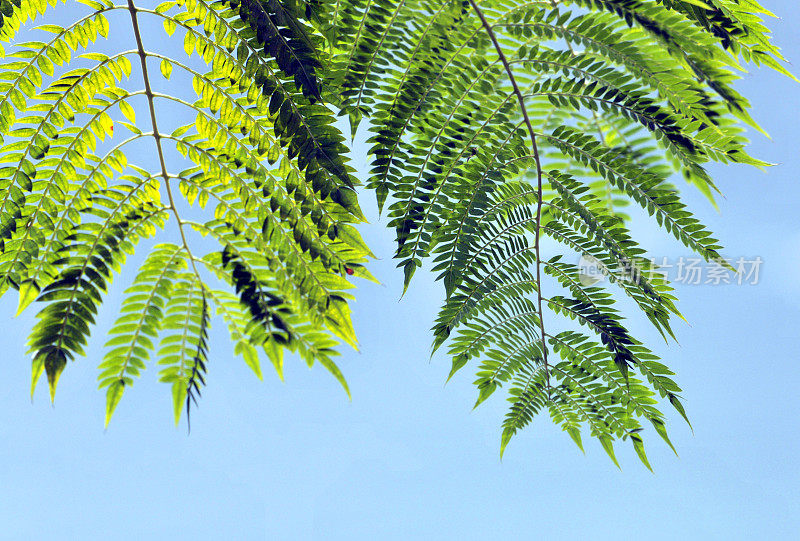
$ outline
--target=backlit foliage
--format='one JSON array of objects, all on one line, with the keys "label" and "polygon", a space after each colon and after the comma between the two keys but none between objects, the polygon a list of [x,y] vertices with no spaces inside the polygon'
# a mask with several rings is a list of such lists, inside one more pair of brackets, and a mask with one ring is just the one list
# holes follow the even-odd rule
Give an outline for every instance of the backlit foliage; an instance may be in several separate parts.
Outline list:
[{"label": "backlit foliage", "polygon": [[[349,275],[371,278],[364,265],[371,254],[353,225],[363,220],[354,188],[358,185],[336,114],[348,118],[351,131],[367,130],[371,165],[365,179],[397,235],[397,258],[407,288],[417,269],[427,265],[444,285],[444,302],[433,328],[434,350],[447,343],[454,373],[468,365],[477,372],[477,406],[503,387],[511,404],[502,426],[501,448],[539,413],[546,413],[582,447],[582,432],[597,438],[614,461],[613,441],[628,438],[648,468],[642,437],[645,421],[669,443],[659,401],[668,402],[686,417],[672,372],[626,328],[614,302],[617,294],[630,298],[665,338],[672,336],[670,318],[679,314],[671,288],[625,226],[637,206],[669,234],[710,262],[722,262],[721,245],[682,203],[672,178],[675,173],[712,199],[718,190],[705,168],[709,162],[767,165],[746,154],[743,127],[759,129],[748,113],[749,103],[732,87],[744,64],[764,65],[789,75],[761,19],[772,15],[753,0],[180,0],[149,7],[84,0],[84,16],[67,26],[39,25],[35,41],[23,42],[18,30],[51,8],[44,1],[2,0],[0,39],[9,43],[0,72],[0,183],[0,291],[18,290],[21,311],[36,300],[40,315],[30,337],[34,383],[46,372],[52,393],[67,361],[81,355],[108,285],[140,242],[176,227],[182,242],[153,244],[124,299],[100,368],[109,419],[124,392],[151,360],[160,365],[160,379],[172,386],[176,419],[199,398],[209,361],[208,328],[217,319],[228,327],[235,350],[260,377],[259,349],[281,373],[285,349],[326,367],[347,387],[333,360],[339,340],[356,346],[348,308]],[[162,20],[169,54],[152,52],[138,25],[146,18]],[[578,254],[594,259],[610,279],[605,284],[589,283],[576,264]],[[161,167],[137,163],[130,146],[149,138]],[[181,108],[195,120],[166,130],[166,111]],[[187,169],[171,173],[166,165],[169,152],[185,159]],[[174,80],[175,94],[156,91],[155,78]],[[120,50],[109,54],[98,42],[107,37]]]},{"label": "backlit foliage", "polygon": [[[229,327],[236,350],[260,377],[259,350],[264,349],[280,374],[285,349],[298,353],[309,364],[321,362],[347,387],[333,360],[339,341],[357,345],[350,318],[347,268],[362,276],[368,251],[351,224],[363,221],[353,188],[356,183],[346,159],[347,148],[330,110],[321,103],[312,32],[289,7],[196,2],[168,2],[152,8],[85,1],[90,13],[68,26],[39,25],[39,42],[15,42],[2,67],[2,204],[0,288],[20,291],[20,311],[36,300],[40,310],[30,339],[34,383],[46,371],[52,392],[67,361],[82,354],[106,287],[142,238],[156,237],[171,224],[179,230],[182,243],[153,247],[125,295],[120,316],[112,327],[100,375],[100,386],[107,389],[107,418],[155,352],[161,380],[171,385],[177,415],[199,397],[208,361],[207,336],[214,314]],[[148,50],[137,23],[144,17],[158,18],[176,43],[169,57]],[[23,2],[8,13],[1,30],[5,42],[13,39],[21,24],[45,12],[46,3]],[[131,145],[143,138],[151,138],[161,168],[151,172],[138,165]],[[153,78],[176,79],[180,71],[196,100],[154,91]],[[185,108],[193,122],[167,130],[158,124],[166,109]],[[113,55],[95,51],[101,38],[133,46]],[[185,156],[188,167],[180,172],[167,171],[165,153]],[[192,230],[215,241],[194,248]],[[190,207],[206,209],[199,220],[188,218]]]}]

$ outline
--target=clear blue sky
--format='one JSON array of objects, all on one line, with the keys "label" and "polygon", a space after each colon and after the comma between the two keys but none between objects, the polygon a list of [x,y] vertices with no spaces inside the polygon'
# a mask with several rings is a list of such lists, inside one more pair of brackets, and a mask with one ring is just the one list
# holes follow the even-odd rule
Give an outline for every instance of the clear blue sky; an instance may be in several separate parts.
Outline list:
[{"label": "clear blue sky", "polygon": [[[271,372],[260,383],[230,350],[222,324],[216,324],[207,386],[190,433],[173,425],[169,392],[151,367],[125,396],[108,431],[103,430],[104,395],[95,382],[104,336],[131,272],[116,281],[87,358],[69,365],[62,376],[54,409],[42,385],[32,406],[28,396],[30,365],[24,342],[34,312],[13,320],[14,296],[0,300],[2,316],[0,386],[0,533],[1,539],[634,539],[795,539],[800,528],[798,390],[797,322],[800,318],[799,130],[800,86],[765,69],[747,77],[738,87],[754,103],[754,115],[774,139],[754,135],[753,154],[779,164],[765,173],[745,168],[713,168],[725,196],[718,214],[698,195],[687,190],[687,199],[724,242],[729,258],[762,256],[760,283],[754,286],[680,286],[680,306],[692,326],[676,324],[680,345],[666,345],[640,321],[630,324],[678,373],[695,433],[671,413],[671,436],[680,458],[653,436],[646,441],[654,475],[642,467],[627,444],[617,447],[623,471],[616,469],[595,441],[587,441],[583,456],[566,435],[542,417],[510,444],[502,463],[499,459],[499,426],[506,403],[498,397],[471,412],[475,394],[468,369],[444,387],[449,361],[442,354],[429,362],[430,329],[442,288],[422,271],[400,304],[401,277],[392,260],[392,235],[376,215],[371,194],[363,198],[372,222],[362,230],[380,259],[371,267],[384,285],[362,284],[353,313],[361,344],[360,354],[344,349],[341,364],[354,395],[351,403],[328,373],[289,359],[284,384]],[[776,0],[765,3],[784,18],[770,23],[787,57],[800,63],[800,11],[794,1]],[[676,257],[688,254],[650,226],[637,229],[654,254]]]}]

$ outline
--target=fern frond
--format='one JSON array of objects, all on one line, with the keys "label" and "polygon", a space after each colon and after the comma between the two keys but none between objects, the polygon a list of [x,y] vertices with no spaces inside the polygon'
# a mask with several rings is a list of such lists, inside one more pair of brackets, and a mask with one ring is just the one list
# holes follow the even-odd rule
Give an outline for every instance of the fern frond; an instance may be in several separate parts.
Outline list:
[{"label": "fern frond", "polygon": [[[0,199],[0,291],[19,289],[21,312],[35,300],[43,305],[29,342],[33,356],[33,384],[47,371],[52,396],[65,362],[82,355],[108,285],[142,238],[156,236],[171,222],[182,242],[157,245],[145,258],[111,333],[106,356],[100,366],[100,387],[107,390],[106,424],[125,391],[147,366],[153,352],[162,366],[160,378],[172,386],[176,420],[196,402],[205,383],[209,356],[208,331],[215,310],[227,322],[247,363],[261,376],[257,348],[264,350],[281,373],[284,348],[297,353],[307,364],[321,363],[347,388],[340,370],[333,361],[337,337],[356,347],[348,305],[351,274],[371,278],[363,265],[371,254],[353,225],[364,220],[353,188],[357,184],[346,156],[348,150],[331,110],[322,102],[321,39],[298,4],[246,2],[169,1],[151,9],[86,0],[90,12],[64,27],[48,23],[30,31],[46,40],[22,42],[15,37],[25,20],[38,18],[50,6],[23,1],[3,15],[2,40],[16,40],[0,69],[0,169],[3,178]],[[139,24],[144,17],[160,20],[185,57],[147,50]],[[106,54],[96,51],[97,40],[131,30],[134,38],[128,49]],[[154,142],[160,167],[151,172],[136,160],[138,147],[150,138]],[[159,119],[164,106],[181,109],[189,122],[167,130]],[[241,272],[246,267],[249,279],[273,295],[255,304]],[[194,253],[204,245],[191,236],[192,230],[211,237],[219,247],[202,256]],[[190,165],[176,175],[168,171],[170,149]],[[125,10],[131,18],[128,28],[111,23],[107,13]],[[188,78],[192,84],[173,92],[163,81]],[[238,296],[211,287],[209,280],[228,282]],[[184,218],[183,213],[199,210],[199,220]],[[162,81],[153,78],[152,65],[159,65]]]},{"label": "fern frond", "polygon": [[199,280],[197,274],[190,272],[184,272],[177,275],[172,281],[169,306],[165,312],[162,323],[164,331],[161,337],[157,354],[159,358],[158,364],[164,367],[159,373],[159,381],[171,384],[175,422],[177,426],[184,406],[189,417],[191,403],[195,402],[200,393],[200,385],[204,385],[208,352],[207,343],[210,313],[205,287]]},{"label": "fern frond", "polygon": [[[350,311],[350,275],[372,279],[365,265],[372,254],[354,226],[366,220],[359,205],[349,145],[335,114],[349,118],[351,137],[366,124],[371,164],[366,180],[396,234],[398,266],[404,270],[404,292],[418,269],[428,264],[444,286],[444,301],[433,327],[434,352],[449,340],[450,377],[469,364],[477,364],[477,406],[506,386],[511,407],[502,424],[501,454],[513,436],[545,410],[581,449],[586,428],[615,462],[614,441],[627,438],[646,467],[642,418],[671,446],[657,400],[667,401],[688,421],[672,372],[632,334],[615,301],[626,295],[665,338],[672,337],[671,316],[680,316],[672,288],[625,223],[639,209],[668,234],[709,261],[725,264],[721,245],[682,200],[671,176],[679,173],[713,202],[718,189],[708,171],[709,163],[768,164],[747,154],[744,124],[759,129],[734,85],[748,62],[788,73],[762,19],[773,15],[754,0],[243,0],[168,0],[152,9],[102,0],[80,0],[85,8],[67,27],[47,23],[31,30],[31,42],[17,37],[26,22],[40,19],[57,1],[3,0],[0,10],[0,41],[12,44],[0,66],[0,294],[18,290],[20,312],[37,300],[43,306],[31,337],[33,384],[46,371],[52,395],[65,362],[82,354],[108,285],[142,238],[157,236],[170,226],[181,241],[157,245],[145,256],[111,333],[99,380],[107,395],[107,421],[154,351],[173,393],[175,421],[198,400],[209,366],[208,332],[215,313],[226,323],[236,352],[261,379],[260,351],[264,351],[282,378],[285,351],[323,366],[348,390],[335,358],[339,341],[357,347]],[[144,17],[161,23],[174,51],[149,50],[139,24]],[[573,260],[592,259],[608,278],[606,283],[587,281]],[[118,51],[99,53],[99,40],[132,35],[133,41]],[[153,142],[158,166],[151,170],[139,161],[144,142]],[[112,12],[129,15],[122,29]]]},{"label": "fern frond", "polygon": [[100,372],[99,378],[101,388],[107,388],[106,426],[110,420],[125,388],[133,385],[133,377],[138,377],[145,368],[156,339],[164,324],[165,308],[171,304],[173,287],[180,274],[188,268],[183,247],[175,245],[161,245],[154,248],[140,268],[132,286],[126,290],[120,316],[109,332],[111,336],[105,347],[110,348],[99,367]]},{"label": "fern frond", "polygon": [[[612,440],[630,438],[639,457],[649,467],[635,416],[645,416],[665,439],[664,422],[651,395],[661,394],[686,417],[668,370],[626,330],[614,306],[612,287],[630,296],[663,336],[672,336],[670,316],[679,315],[671,287],[625,227],[628,205],[640,206],[662,228],[709,261],[723,261],[721,245],[684,204],[668,177],[676,170],[712,200],[717,189],[705,168],[709,162],[767,165],[747,154],[740,120],[757,128],[747,111],[748,102],[732,88],[744,61],[759,61],[786,72],[759,18],[769,13],[754,2],[748,7],[724,0],[710,2],[708,10],[680,0],[573,0],[566,2],[500,0],[436,2],[335,2],[336,38],[329,36],[331,81],[340,89],[342,114],[349,114],[354,131],[362,119],[369,123],[372,163],[368,186],[376,190],[379,208],[389,199],[389,225],[397,231],[397,258],[407,285],[427,259],[444,285],[445,300],[434,327],[434,351],[450,339],[451,375],[479,358],[477,406],[503,385],[510,385],[512,408],[503,425],[502,447],[543,408],[581,447],[580,426],[587,426],[615,462]],[[594,259],[608,277],[607,286],[585,284],[579,269],[565,258],[582,255]],[[550,349],[566,355],[574,325],[584,326],[600,338],[600,352],[582,340],[561,362],[548,362]],[[556,242],[559,252],[548,258],[539,254],[543,235]],[[573,360],[590,358],[592,372],[578,373]],[[634,369],[645,375],[646,383],[633,378]],[[568,296],[543,291],[564,289]],[[545,317],[544,309],[563,319]]]},{"label": "fern frond", "polygon": [[86,223],[77,231],[67,237],[65,246],[59,251],[60,259],[54,263],[63,268],[55,280],[42,290],[36,301],[47,303],[37,316],[38,320],[32,331],[29,343],[34,359],[34,375],[41,374],[40,365],[44,363],[50,385],[50,396],[54,399],[56,384],[67,360],[72,360],[75,356],[85,354],[83,349],[90,333],[89,325],[93,323],[113,270],[118,268],[124,261],[126,252],[132,251],[133,244],[143,236],[152,236],[155,232],[153,223],[162,227],[167,215],[166,209],[145,201],[141,206],[128,204],[126,198],[119,202],[107,200],[111,204],[118,203],[109,211],[94,209],[105,221],[100,223]]}]

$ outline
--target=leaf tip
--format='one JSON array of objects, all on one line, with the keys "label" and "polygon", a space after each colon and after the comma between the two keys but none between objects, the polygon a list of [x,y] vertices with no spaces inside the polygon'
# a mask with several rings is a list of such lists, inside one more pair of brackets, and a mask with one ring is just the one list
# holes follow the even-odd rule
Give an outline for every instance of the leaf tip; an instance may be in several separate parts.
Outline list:
[{"label": "leaf tip", "polygon": [[54,404],[55,395],[58,382],[66,364],[66,358],[63,353],[59,351],[49,353],[44,361],[44,369],[47,375],[50,399],[51,399],[51,404]]},{"label": "leaf tip", "polygon": [[17,317],[38,297],[39,289],[36,283],[32,281],[25,281],[20,285],[19,292],[19,299],[18,308],[15,317]]}]

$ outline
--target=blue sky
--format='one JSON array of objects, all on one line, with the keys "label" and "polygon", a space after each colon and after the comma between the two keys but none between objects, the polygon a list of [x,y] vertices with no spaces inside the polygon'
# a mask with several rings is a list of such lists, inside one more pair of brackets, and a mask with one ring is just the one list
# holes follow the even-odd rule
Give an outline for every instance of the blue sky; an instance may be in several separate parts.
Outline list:
[{"label": "blue sky", "polygon": [[[645,440],[655,475],[643,468],[628,445],[617,446],[622,471],[613,466],[597,442],[585,440],[586,455],[543,416],[511,442],[502,463],[499,458],[499,426],[506,404],[499,396],[471,412],[475,394],[468,369],[444,386],[450,360],[439,354],[429,362],[430,330],[442,289],[421,271],[400,303],[401,278],[392,260],[392,235],[376,214],[371,194],[363,198],[371,222],[362,231],[379,258],[371,268],[383,285],[360,284],[353,315],[361,346],[359,353],[342,349],[341,364],[353,394],[352,403],[322,367],[309,370],[297,359],[287,361],[285,384],[269,371],[260,383],[240,359],[233,357],[222,323],[214,328],[207,389],[192,416],[192,433],[173,425],[169,392],[151,367],[125,395],[107,432],[103,430],[104,395],[95,382],[104,336],[132,272],[116,280],[87,357],[67,366],[52,408],[41,385],[33,405],[28,398],[30,366],[24,342],[34,310],[14,320],[15,297],[0,299],[2,361],[0,372],[0,539],[412,539],[794,539],[800,525],[798,454],[800,447],[796,392],[799,386],[796,321],[800,320],[800,191],[796,171],[800,170],[800,85],[767,70],[753,71],[738,87],[753,103],[755,116],[773,139],[753,135],[752,153],[778,165],[765,172],[739,167],[712,168],[724,195],[718,214],[701,196],[686,189],[686,200],[725,243],[727,257],[763,258],[758,285],[678,286],[679,305],[691,325],[675,324],[679,343],[667,345],[641,321],[632,320],[629,327],[653,347],[678,374],[695,433],[670,412],[671,436],[680,458],[654,437]],[[784,18],[770,23],[787,57],[800,62],[800,11],[792,1],[766,3]],[[648,224],[635,229],[652,253],[676,258],[691,255]]]}]

